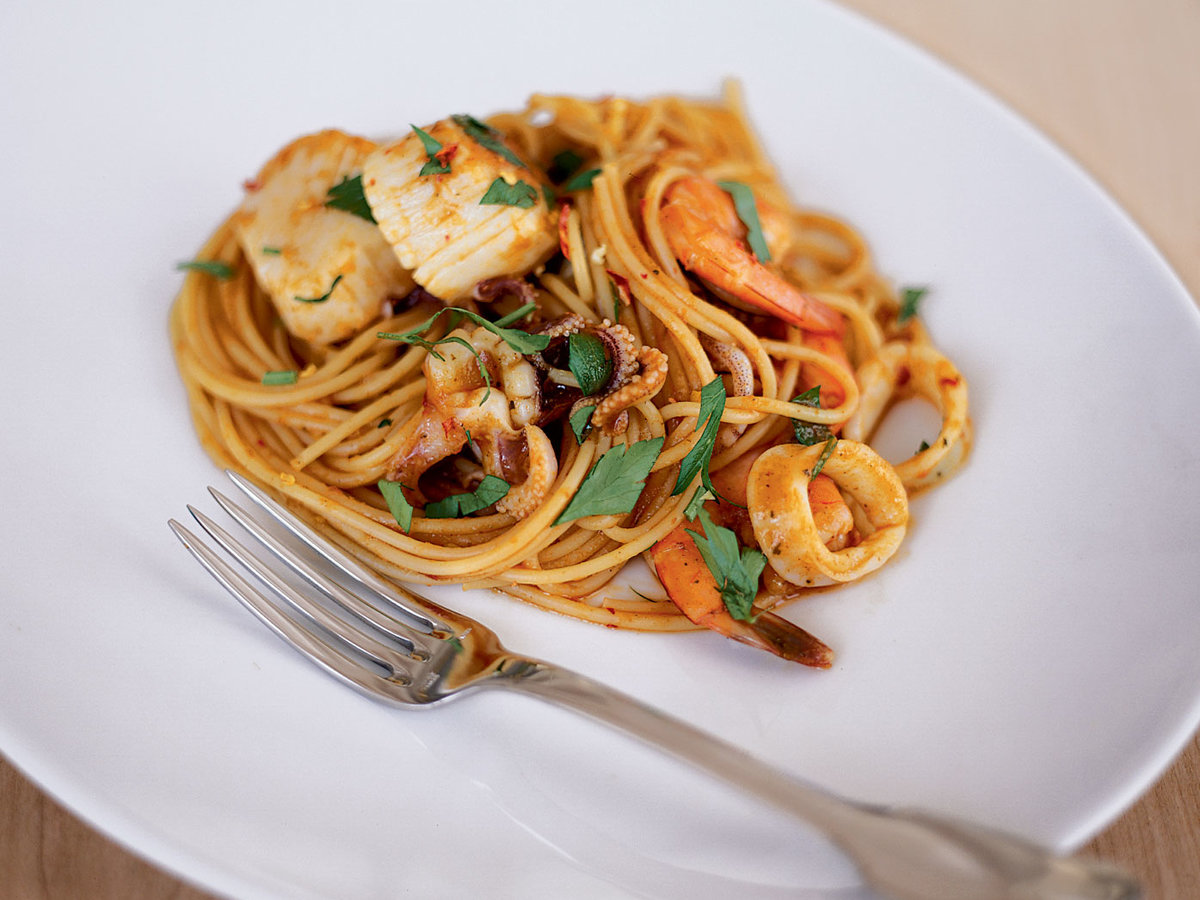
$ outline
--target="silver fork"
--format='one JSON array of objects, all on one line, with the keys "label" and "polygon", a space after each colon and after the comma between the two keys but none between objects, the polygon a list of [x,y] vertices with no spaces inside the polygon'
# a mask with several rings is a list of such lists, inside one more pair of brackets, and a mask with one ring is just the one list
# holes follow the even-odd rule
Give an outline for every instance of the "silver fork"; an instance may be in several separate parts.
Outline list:
[{"label": "silver fork", "polygon": [[[1132,900],[1142,895],[1135,880],[1107,864],[1057,856],[1024,839],[940,814],[855,803],[800,781],[757,760],[744,751],[592,679],[551,664],[508,652],[489,628],[382,578],[319,536],[246,479],[230,471],[229,476],[257,509],[253,515],[210,486],[219,505],[269,552],[266,561],[193,506],[187,508],[213,540],[269,590],[255,586],[208,545],[174,519],[168,523],[189,551],[243,604],[284,639],[329,672],[375,698],[400,706],[435,704],[475,688],[509,688],[571,709],[624,731],[820,828],[856,862],[865,881],[884,896],[905,900]],[[304,581],[281,575],[281,563]]]}]

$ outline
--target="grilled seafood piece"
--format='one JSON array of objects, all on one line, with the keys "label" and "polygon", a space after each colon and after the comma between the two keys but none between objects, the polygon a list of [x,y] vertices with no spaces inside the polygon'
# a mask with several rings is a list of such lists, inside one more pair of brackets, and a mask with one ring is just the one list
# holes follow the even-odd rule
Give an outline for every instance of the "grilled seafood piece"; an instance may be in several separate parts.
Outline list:
[{"label": "grilled seafood piece", "polygon": [[[479,142],[481,123],[461,116],[439,121],[424,130],[441,148],[435,161],[447,172],[420,174],[433,159],[416,131],[374,153],[365,161],[363,183],[365,195],[380,228],[400,262],[427,291],[449,303],[465,300],[479,282],[502,276],[522,276],[549,257],[557,245],[556,220],[543,193],[541,176],[522,164],[515,163],[511,150],[505,155]],[[484,201],[494,190],[514,192],[520,205]],[[492,146],[507,150],[496,131],[483,133]]]},{"label": "grilled seafood piece", "polygon": [[344,179],[356,177],[376,144],[333,129],[299,138],[280,150],[246,186],[247,194],[233,218],[235,232],[259,284],[270,297],[289,333],[315,344],[328,344],[348,337],[379,316],[385,300],[406,295],[414,285],[374,223],[345,210],[325,206],[329,191]]},{"label": "grilled seafood piece", "polygon": [[421,476],[437,463],[463,451],[469,445],[477,452],[484,472],[503,479],[511,485],[508,494],[496,503],[496,511],[519,517],[528,515],[541,503],[558,473],[557,457],[552,442],[534,422],[539,413],[539,391],[537,374],[532,364],[495,334],[479,326],[454,330],[425,358],[426,395],[421,409],[404,425],[402,442],[390,465],[387,477],[404,485],[419,502],[425,501],[417,484]]}]

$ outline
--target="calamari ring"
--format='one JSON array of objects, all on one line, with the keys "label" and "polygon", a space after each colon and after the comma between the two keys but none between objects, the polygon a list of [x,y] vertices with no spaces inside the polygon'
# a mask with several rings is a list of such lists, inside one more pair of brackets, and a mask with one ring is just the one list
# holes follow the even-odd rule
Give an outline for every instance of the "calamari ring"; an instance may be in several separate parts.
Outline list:
[{"label": "calamari ring", "polygon": [[558,462],[554,445],[541,428],[533,425],[526,425],[523,432],[528,451],[528,476],[521,484],[512,486],[507,494],[496,505],[497,512],[509,514],[519,519],[530,516],[544,500],[558,473]]},{"label": "calamari ring", "polygon": [[906,490],[910,492],[926,487],[953,472],[964,460],[970,449],[971,427],[968,415],[968,390],[966,381],[951,361],[928,345],[893,342],[881,347],[876,355],[862,365],[856,374],[861,388],[860,404],[854,415],[846,422],[844,433],[847,438],[863,442],[870,437],[893,400],[919,396],[932,404],[942,417],[941,430],[929,446],[912,457],[894,466]]},{"label": "calamari ring", "polygon": [[908,518],[907,498],[903,485],[889,463],[864,444],[846,439],[839,440],[821,471],[853,497],[873,529],[860,544],[831,552],[821,540],[809,502],[808,489],[811,473],[823,451],[824,445],[783,444],[766,451],[752,465],[747,485],[748,509],[755,537],[773,569],[791,583],[807,586],[827,579],[837,582],[852,581],[878,568],[893,555],[905,535]]}]

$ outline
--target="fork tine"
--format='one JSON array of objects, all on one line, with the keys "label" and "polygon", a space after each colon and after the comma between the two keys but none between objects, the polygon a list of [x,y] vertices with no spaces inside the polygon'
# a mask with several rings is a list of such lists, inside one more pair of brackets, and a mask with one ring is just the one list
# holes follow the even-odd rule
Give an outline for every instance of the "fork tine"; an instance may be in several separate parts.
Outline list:
[{"label": "fork tine", "polygon": [[[188,510],[209,535],[231,556],[307,619],[360,654],[393,671],[403,671],[412,663],[409,655],[364,632],[354,629],[350,625],[283,581],[277,573],[204,513],[189,505]],[[406,651],[412,645],[406,641]]]},{"label": "fork tine", "polygon": [[290,513],[257,486],[238,473],[228,469],[224,472],[238,488],[261,509],[277,521],[296,537],[334,565],[349,577],[398,608],[419,623],[419,627],[428,632],[454,633],[455,629],[438,618],[438,613],[430,607],[431,603],[394,584],[386,582],[374,572],[311,529],[308,525]]},{"label": "fork tine", "polygon": [[183,545],[217,581],[245,607],[287,643],[339,679],[364,692],[376,696],[381,677],[361,662],[338,650],[334,645],[318,636],[283,611],[278,604],[252,585],[208,547],[205,543],[174,518],[167,523]]},{"label": "fork tine", "polygon": [[439,638],[428,636],[424,629],[431,624],[424,616],[414,623],[398,620],[389,613],[333,580],[281,541],[243,508],[210,486],[209,493],[226,512],[294,571],[342,608],[401,643],[410,650],[425,654],[431,653],[441,642]]}]

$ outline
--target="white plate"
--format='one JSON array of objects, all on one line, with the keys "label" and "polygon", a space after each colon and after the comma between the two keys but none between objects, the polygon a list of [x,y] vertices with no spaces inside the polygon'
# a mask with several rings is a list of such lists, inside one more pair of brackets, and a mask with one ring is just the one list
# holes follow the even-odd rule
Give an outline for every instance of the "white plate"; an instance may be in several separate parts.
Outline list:
[{"label": "white plate", "polygon": [[851,867],[810,833],[611,733],[526,699],[485,695],[429,714],[394,712],[347,691],[286,648],[225,596],[180,549],[164,526],[217,475],[196,445],[166,342],[166,310],[181,280],[173,270],[238,200],[241,181],[287,139],[329,125],[380,135],[461,110],[479,114],[520,105],[531,91],[712,94],[727,73],[742,78],[756,124],[800,202],[834,210],[862,227],[896,282],[933,285],[924,310],[935,338],[970,378],[977,444],[964,473],[914,504],[915,526],[901,554],[880,576],[791,610],[840,652],[837,668],[824,674],[781,663],[712,636],[663,637],[610,632],[485,596],[461,599],[518,649],[565,663],[707,728],[787,770],[856,797],[934,807],[1015,830],[1064,850],[1077,846],[1120,812],[1160,773],[1200,720],[1199,556],[1200,332],[1196,308],[1150,245],[1103,193],[1032,129],[944,68],[855,18],[824,5],[699,4],[690,15],[640,1],[593,4],[345,4],[143,4],[118,16],[99,4],[5,8],[3,270],[6,335],[4,383],[0,747],[26,772],[99,828],[188,879],[234,897],[549,896],[859,896]]}]

